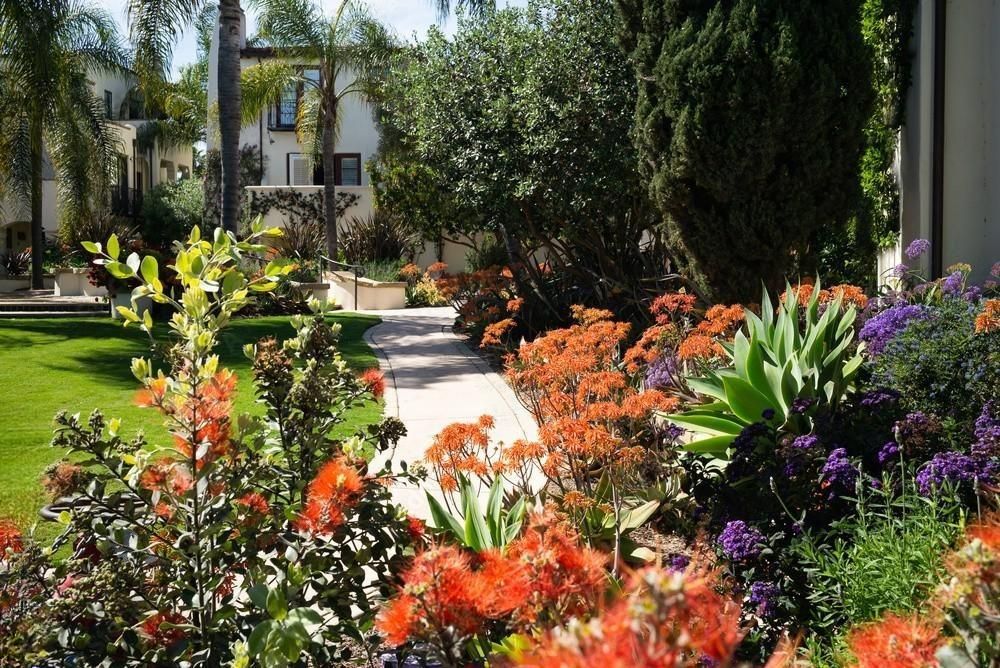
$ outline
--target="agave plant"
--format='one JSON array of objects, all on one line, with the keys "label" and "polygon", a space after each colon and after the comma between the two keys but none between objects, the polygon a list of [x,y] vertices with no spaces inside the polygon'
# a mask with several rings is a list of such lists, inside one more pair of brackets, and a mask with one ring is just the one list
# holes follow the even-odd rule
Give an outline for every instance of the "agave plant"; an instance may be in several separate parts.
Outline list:
[{"label": "agave plant", "polygon": [[497,548],[502,548],[512,541],[520,531],[526,510],[526,499],[522,496],[509,508],[504,508],[502,479],[497,477],[491,486],[485,511],[480,506],[479,500],[474,486],[466,476],[459,476],[459,487],[463,516],[457,517],[448,512],[440,502],[427,491],[426,495],[435,528],[450,534],[460,544],[477,552]]},{"label": "agave plant", "polygon": [[835,412],[843,398],[852,390],[855,376],[862,363],[861,344],[852,348],[856,310],[853,304],[844,309],[840,298],[830,301],[821,314],[818,281],[808,303],[800,310],[796,291],[789,286],[776,312],[765,289],[760,316],[747,309],[745,313],[746,332],[738,331],[732,343],[723,344],[733,364],[700,378],[687,378],[688,385],[697,392],[715,400],[682,413],[666,415],[665,419],[702,436],[684,446],[689,451],[726,460],[729,446],[745,427],[759,421],[797,434],[811,431],[811,416],[821,405]]}]

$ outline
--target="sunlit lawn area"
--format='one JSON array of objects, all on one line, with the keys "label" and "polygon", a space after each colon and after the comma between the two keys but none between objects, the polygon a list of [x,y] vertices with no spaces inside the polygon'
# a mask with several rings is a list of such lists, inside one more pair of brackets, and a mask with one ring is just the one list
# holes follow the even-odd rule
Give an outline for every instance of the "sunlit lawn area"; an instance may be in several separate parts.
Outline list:
[{"label": "sunlit lawn area", "polygon": [[[25,527],[35,521],[39,507],[47,502],[38,478],[46,466],[59,458],[60,452],[50,446],[54,414],[63,409],[85,415],[99,407],[107,417],[121,416],[125,435],[142,428],[151,444],[167,438],[159,413],[137,407],[133,401],[139,386],[130,371],[130,361],[133,356],[150,354],[147,335],[133,327],[126,329],[112,319],[54,319],[20,320],[0,319],[0,486],[0,517],[9,517]],[[254,412],[260,410],[254,399],[249,361],[242,354],[243,345],[267,336],[286,338],[293,332],[286,316],[234,321],[222,334],[218,349],[222,362],[239,376],[239,388],[235,404],[237,412]],[[378,317],[339,313],[331,317],[343,325],[340,350],[351,366],[359,370],[377,365],[377,359],[362,337],[364,331],[378,322]],[[350,428],[379,421],[382,406],[371,403],[353,410],[348,419]],[[169,331],[161,324],[155,334],[162,339]]]}]

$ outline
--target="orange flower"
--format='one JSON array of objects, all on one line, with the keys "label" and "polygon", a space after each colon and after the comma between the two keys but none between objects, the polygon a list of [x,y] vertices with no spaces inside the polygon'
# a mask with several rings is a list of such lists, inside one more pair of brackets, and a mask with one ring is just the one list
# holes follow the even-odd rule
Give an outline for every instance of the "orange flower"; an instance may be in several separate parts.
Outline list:
[{"label": "orange flower", "polygon": [[165,396],[167,385],[167,377],[158,377],[147,381],[145,389],[139,391],[136,397],[136,403],[141,407],[158,407],[162,405]]},{"label": "orange flower", "polygon": [[849,284],[839,284],[831,287],[824,299],[824,295],[821,292],[821,302],[827,303],[836,299],[841,299],[843,305],[853,305],[859,308],[864,308],[868,302],[868,298],[863,289],[857,286]]},{"label": "orange flower", "polygon": [[266,515],[270,509],[269,503],[265,497],[259,493],[255,492],[251,492],[239,497],[236,501],[237,504],[246,508],[251,513],[262,515]]},{"label": "orange flower", "polygon": [[385,636],[389,644],[400,645],[411,639],[431,640],[443,634],[458,634],[457,643],[479,631],[484,620],[481,608],[485,593],[478,578],[472,576],[472,565],[468,556],[454,546],[439,546],[418,554],[402,577],[404,583],[400,595],[385,605],[376,622],[376,628]]},{"label": "orange flower", "polygon": [[491,346],[503,346],[503,336],[509,331],[515,327],[517,323],[513,318],[506,318],[486,326],[481,339],[480,347],[485,348]]},{"label": "orange flower", "polygon": [[384,394],[386,385],[384,375],[379,368],[369,368],[362,373],[360,377],[361,382],[374,397],[381,398]]},{"label": "orange flower", "polygon": [[0,520],[0,559],[4,556],[8,550],[15,553],[23,551],[23,543],[22,534],[19,528],[12,521],[6,520]]},{"label": "orange flower", "polygon": [[150,491],[159,491],[163,490],[167,481],[170,470],[170,462],[165,459],[160,459],[147,467],[140,475],[140,485],[144,488]]},{"label": "orange flower", "polygon": [[721,345],[709,336],[702,334],[692,334],[682,341],[678,348],[678,357],[683,360],[706,360],[724,357],[725,351]]},{"label": "orange flower", "polygon": [[306,502],[297,524],[299,530],[311,533],[328,535],[334,533],[345,521],[344,511],[355,505],[364,487],[364,482],[359,473],[342,458],[335,458],[325,463],[308,486]]},{"label": "orange flower", "polygon": [[439,261],[432,264],[426,269],[429,274],[443,273],[448,270],[448,265],[443,262]]},{"label": "orange flower", "polygon": [[669,321],[671,315],[676,314],[688,314],[692,312],[696,301],[695,295],[682,292],[668,293],[661,295],[654,300],[650,307],[650,312],[657,318],[657,322],[662,324],[663,321]]},{"label": "orange flower", "polygon": [[901,617],[890,613],[881,620],[863,626],[851,632],[847,639],[849,647],[857,659],[859,668],[916,668],[936,666],[935,653],[944,642],[940,635],[939,625],[922,620],[915,616]]},{"label": "orange flower", "polygon": [[543,666],[620,668],[664,666],[694,668],[703,664],[703,658],[727,664],[744,634],[739,624],[740,606],[717,593],[714,572],[690,569],[685,573],[672,573],[652,566],[635,574],[629,582],[626,595],[586,625],[577,625],[545,634],[534,648],[516,660],[516,665],[539,667]]},{"label": "orange flower", "polygon": [[183,640],[186,634],[183,628],[176,628],[176,626],[186,624],[186,619],[177,613],[171,612],[162,613],[158,612],[144,619],[140,627],[141,632],[153,645],[161,647],[169,647]]},{"label": "orange flower", "polygon": [[1000,299],[990,299],[983,302],[983,311],[977,315],[975,322],[975,329],[976,333],[981,334],[988,333],[1000,330]]}]

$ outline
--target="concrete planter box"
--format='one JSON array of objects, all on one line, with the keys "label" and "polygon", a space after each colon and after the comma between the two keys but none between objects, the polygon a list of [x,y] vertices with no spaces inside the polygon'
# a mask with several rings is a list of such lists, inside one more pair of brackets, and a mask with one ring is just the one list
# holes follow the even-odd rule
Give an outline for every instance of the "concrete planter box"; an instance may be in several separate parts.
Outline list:
[{"label": "concrete planter box", "polygon": [[330,297],[346,310],[354,310],[358,311],[404,309],[406,305],[406,282],[380,282],[365,278],[356,278],[352,272],[335,271],[327,274],[330,286]]},{"label": "concrete planter box", "polygon": [[[128,308],[132,308],[131,299],[131,292],[122,292],[109,297],[110,311],[111,317],[118,319],[122,317],[117,309],[118,305]],[[152,307],[152,301],[150,297],[139,297],[136,304],[135,311],[140,317]]]},{"label": "concrete planter box", "polygon": [[[0,279],[0,294],[5,293],[10,293],[30,289],[30,278],[26,277],[4,277]],[[43,287],[46,289],[53,289],[54,285],[54,278],[47,275],[43,277]]]},{"label": "concrete planter box", "polygon": [[300,291],[306,299],[313,297],[320,301],[326,301],[330,299],[330,284],[325,282],[298,282],[292,281],[293,287]]},{"label": "concrete planter box", "polygon": [[93,286],[88,279],[88,270],[84,268],[66,268],[56,271],[54,281],[54,292],[56,296],[76,296],[99,297],[107,295],[107,290],[102,286]]}]

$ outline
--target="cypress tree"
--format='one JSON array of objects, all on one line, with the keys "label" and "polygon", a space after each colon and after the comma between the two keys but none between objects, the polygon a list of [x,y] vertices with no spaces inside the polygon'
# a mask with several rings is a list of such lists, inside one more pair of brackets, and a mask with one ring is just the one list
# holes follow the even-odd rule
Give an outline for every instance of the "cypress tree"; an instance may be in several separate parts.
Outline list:
[{"label": "cypress tree", "polygon": [[633,60],[639,85],[635,131],[641,169],[653,200],[664,219],[667,236],[682,269],[712,301],[751,301],[759,298],[762,283],[776,288],[791,271],[811,270],[808,242],[821,227],[844,225],[858,203],[860,158],[865,144],[863,130],[873,99],[870,62],[860,31],[860,0],[615,0],[623,23],[620,41]]}]

